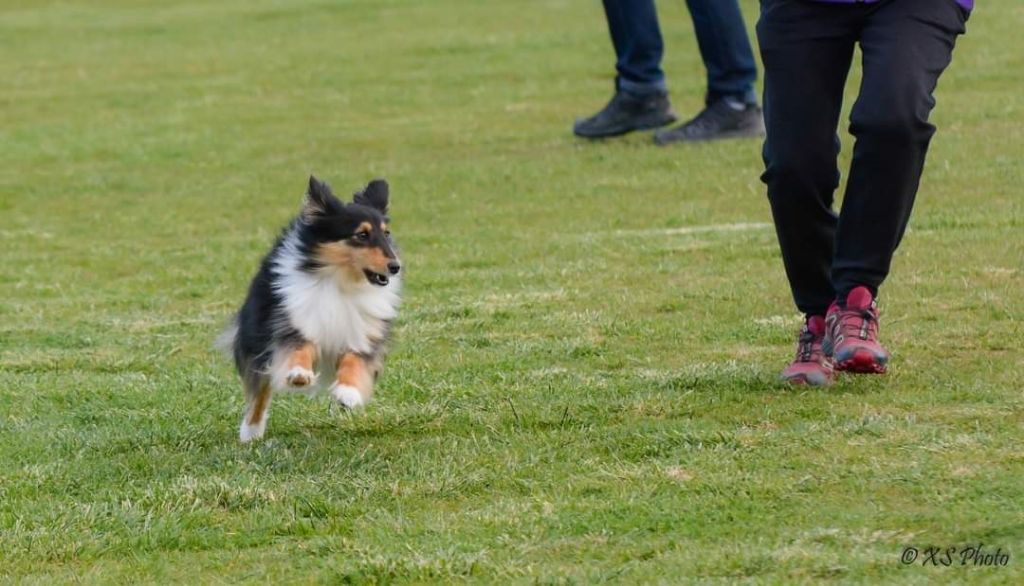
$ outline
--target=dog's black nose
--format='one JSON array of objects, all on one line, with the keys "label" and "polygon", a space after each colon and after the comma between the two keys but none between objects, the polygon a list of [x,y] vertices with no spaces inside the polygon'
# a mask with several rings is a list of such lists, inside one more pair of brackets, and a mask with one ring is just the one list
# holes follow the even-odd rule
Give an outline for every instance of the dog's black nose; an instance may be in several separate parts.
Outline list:
[{"label": "dog's black nose", "polygon": [[397,261],[392,261],[388,263],[388,269],[391,275],[396,275],[401,271],[401,266]]}]

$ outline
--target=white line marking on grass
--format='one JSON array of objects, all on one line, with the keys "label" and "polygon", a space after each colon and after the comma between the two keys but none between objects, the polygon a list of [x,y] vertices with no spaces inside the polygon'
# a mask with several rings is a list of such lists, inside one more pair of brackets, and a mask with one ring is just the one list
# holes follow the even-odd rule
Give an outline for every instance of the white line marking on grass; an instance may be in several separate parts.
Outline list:
[{"label": "white line marking on grass", "polygon": [[52,233],[48,232],[29,229],[17,229],[13,230],[0,230],[0,238],[8,239],[28,237],[35,237],[43,239],[51,239],[55,236]]},{"label": "white line marking on grass", "polygon": [[566,293],[565,289],[560,289],[497,293],[489,294],[481,298],[474,298],[469,300],[466,304],[479,306],[487,308],[496,307],[502,307],[510,305],[520,305],[536,301],[545,301],[564,298]]},{"label": "white line marking on grass", "polygon": [[1008,277],[1013,276],[1019,272],[1018,269],[1012,268],[989,266],[987,266],[982,269],[985,273],[993,276],[1002,277]]},{"label": "white line marking on grass", "polygon": [[771,223],[755,222],[739,222],[728,224],[718,224],[694,226],[687,226],[675,228],[634,230],[617,230],[609,234],[617,236],[667,236],[712,233],[724,233],[729,232],[762,230],[772,227]]},{"label": "white line marking on grass", "polygon": [[790,315],[774,315],[762,318],[753,319],[755,324],[763,326],[778,327],[787,327],[799,325],[804,317],[800,314],[795,313]]}]

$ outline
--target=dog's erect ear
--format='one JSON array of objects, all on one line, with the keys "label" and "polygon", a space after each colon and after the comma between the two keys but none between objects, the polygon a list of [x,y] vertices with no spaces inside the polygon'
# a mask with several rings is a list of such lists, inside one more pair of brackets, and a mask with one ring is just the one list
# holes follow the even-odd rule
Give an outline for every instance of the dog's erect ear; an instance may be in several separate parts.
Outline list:
[{"label": "dog's erect ear", "polygon": [[308,222],[317,217],[325,215],[336,206],[336,199],[328,184],[311,175],[309,179],[309,184],[303,204],[301,213],[303,220]]},{"label": "dog's erect ear", "polygon": [[354,203],[374,208],[383,213],[387,213],[389,205],[389,187],[387,182],[382,179],[374,179],[367,185],[365,189],[354,194]]}]

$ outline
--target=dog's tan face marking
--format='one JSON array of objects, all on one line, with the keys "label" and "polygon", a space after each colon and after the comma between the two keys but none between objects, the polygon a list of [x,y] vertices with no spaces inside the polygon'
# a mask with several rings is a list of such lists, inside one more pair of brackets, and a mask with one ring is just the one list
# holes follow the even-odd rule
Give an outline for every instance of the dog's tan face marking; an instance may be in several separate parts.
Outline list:
[{"label": "dog's tan face marking", "polygon": [[336,267],[343,270],[348,277],[354,280],[362,279],[361,270],[354,257],[359,250],[343,242],[330,242],[332,243],[321,244],[317,247],[315,254],[318,260],[324,265]]},{"label": "dog's tan face marking", "polygon": [[[346,241],[339,241],[321,244],[317,247],[315,254],[319,261],[325,265],[337,267],[345,271],[346,275],[356,280],[366,278],[362,276],[364,270],[369,270],[381,274],[388,274],[388,265],[390,260],[381,247],[374,247],[355,246]],[[365,226],[369,227],[369,223],[364,222],[360,227],[360,231]]]},{"label": "dog's tan face marking", "polygon": [[379,248],[370,248],[367,252],[367,259],[370,264],[370,268],[376,272],[387,273],[387,267],[389,260],[382,250]]}]

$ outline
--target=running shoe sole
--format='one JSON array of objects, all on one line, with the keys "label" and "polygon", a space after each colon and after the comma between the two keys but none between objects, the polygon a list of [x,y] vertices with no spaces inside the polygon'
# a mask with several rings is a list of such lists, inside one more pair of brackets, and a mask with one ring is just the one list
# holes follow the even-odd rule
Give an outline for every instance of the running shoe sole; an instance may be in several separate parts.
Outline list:
[{"label": "running shoe sole", "polygon": [[888,357],[878,355],[865,348],[859,348],[856,347],[845,350],[834,358],[835,369],[839,371],[863,374],[884,374],[887,370],[887,363]]},{"label": "running shoe sole", "polygon": [[762,128],[754,128],[752,129],[743,129],[726,131],[700,138],[677,138],[660,133],[656,133],[653,139],[654,143],[659,146],[666,146],[685,143],[699,143],[710,142],[718,140],[725,140],[749,138],[760,138],[765,136],[765,130]]},{"label": "running shoe sole", "polygon": [[833,378],[821,372],[809,372],[807,373],[802,373],[786,376],[781,376],[782,380],[791,384],[797,385],[824,386],[833,383]]},{"label": "running shoe sole", "polygon": [[648,130],[660,128],[673,123],[677,121],[677,115],[671,113],[648,116],[640,119],[632,123],[610,128],[597,133],[591,133],[581,132],[580,129],[574,127],[574,134],[580,138],[597,139],[614,137],[623,135],[631,132]]}]

